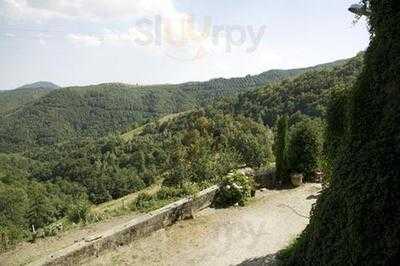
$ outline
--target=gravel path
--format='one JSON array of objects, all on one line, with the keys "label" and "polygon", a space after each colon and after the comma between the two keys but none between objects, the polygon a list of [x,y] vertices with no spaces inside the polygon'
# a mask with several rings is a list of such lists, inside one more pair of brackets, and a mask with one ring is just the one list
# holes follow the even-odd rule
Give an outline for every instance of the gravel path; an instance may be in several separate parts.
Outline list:
[{"label": "gravel path", "polygon": [[81,265],[227,265],[234,265],[242,263],[246,265],[262,265],[266,255],[273,254],[288,245],[305,227],[309,221],[308,216],[316,197],[314,197],[321,188],[319,184],[307,184],[299,188],[292,190],[270,191],[257,192],[257,196],[247,207],[223,209],[207,209],[197,214],[195,219],[180,222],[172,226],[154,233],[148,237],[136,241],[129,245],[107,253],[95,259],[91,259]]}]

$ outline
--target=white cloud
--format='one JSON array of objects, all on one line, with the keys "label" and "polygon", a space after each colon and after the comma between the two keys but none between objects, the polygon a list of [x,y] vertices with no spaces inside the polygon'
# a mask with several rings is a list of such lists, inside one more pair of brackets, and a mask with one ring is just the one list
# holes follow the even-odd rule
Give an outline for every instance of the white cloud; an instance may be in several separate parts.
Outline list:
[{"label": "white cloud", "polygon": [[[213,27],[211,19],[201,18],[193,19],[187,14],[176,9],[174,5],[174,0],[0,0],[0,7],[5,10],[3,16],[9,19],[21,19],[28,22],[24,24],[29,26],[31,21],[41,23],[45,27],[53,28],[52,19],[58,19],[56,25],[63,25],[62,20],[72,21],[74,25],[82,25],[77,32],[75,28],[61,29],[66,39],[77,47],[98,47],[104,45],[132,45],[149,50],[155,54],[161,52],[165,55],[176,60],[187,61],[198,60],[210,55],[226,53],[237,47],[232,47],[232,38],[223,31],[218,33],[217,37],[211,32]],[[147,23],[144,28],[140,26],[127,23],[142,21],[147,18]],[[45,36],[40,36],[41,43],[49,39]],[[123,25],[120,29],[116,29],[114,25]],[[88,34],[84,29],[90,29]],[[107,26],[111,29],[103,29]],[[162,22],[158,24],[157,19]],[[245,41],[249,41],[248,37]]]},{"label": "white cloud", "polygon": [[[174,49],[187,49],[190,45],[184,45],[188,47],[179,47],[179,39],[199,35],[192,24],[186,25],[185,31],[182,33],[182,26],[188,18],[188,15],[177,10],[174,5],[173,0],[55,0],[0,0],[0,8],[4,9],[3,16],[10,20],[22,20],[27,26],[31,22],[37,22],[51,26],[51,19],[60,19],[78,21],[84,27],[89,25],[97,27],[102,27],[106,26],[110,23],[117,22],[138,21],[145,18],[151,19],[154,23],[146,29],[146,33],[151,34],[152,40],[148,40],[148,35],[144,35],[137,26],[124,26],[129,30],[107,30],[102,33],[93,33],[89,34],[82,32],[66,32],[65,35],[67,39],[76,45],[91,46],[99,46],[103,44],[131,44],[146,43],[146,46],[154,46],[154,39],[158,37],[164,38],[163,43],[174,47]],[[162,36],[156,36],[155,30],[156,25],[155,20],[156,17],[162,18],[164,23],[160,25]]]},{"label": "white cloud", "polygon": [[0,6],[2,10],[1,16],[4,20],[13,21],[34,22],[38,23],[44,21],[57,17],[67,17],[61,14],[57,14],[49,10],[43,9],[39,9],[34,7],[29,4],[30,2],[34,2],[36,1],[20,0],[0,0]]},{"label": "white cloud", "polygon": [[125,32],[109,30],[105,28],[104,33],[98,34],[68,34],[66,37],[67,39],[76,45],[81,45],[87,47],[91,46],[110,45],[135,45],[139,46],[141,41],[143,41],[146,36],[142,35],[144,34],[140,32],[135,28],[133,27]]},{"label": "white cloud", "polygon": [[4,11],[3,16],[10,18],[23,18],[44,21],[54,18],[65,18],[97,21],[106,20],[118,20],[135,17],[158,14],[162,16],[166,16],[173,17],[181,15],[175,8],[172,0],[84,0],[0,0],[0,5]]},{"label": "white cloud", "polygon": [[95,36],[79,34],[69,34],[68,36],[67,34],[67,39],[76,45],[88,47],[94,47],[99,46],[103,43],[101,39]]}]

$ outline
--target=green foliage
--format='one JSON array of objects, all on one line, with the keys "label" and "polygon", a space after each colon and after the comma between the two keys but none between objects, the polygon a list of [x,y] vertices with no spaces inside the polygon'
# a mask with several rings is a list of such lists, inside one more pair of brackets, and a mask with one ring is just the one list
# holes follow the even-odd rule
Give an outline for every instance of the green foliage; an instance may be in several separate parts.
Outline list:
[{"label": "green foliage", "polygon": [[345,146],[346,142],[345,138],[348,130],[348,122],[347,111],[349,103],[350,94],[348,89],[346,87],[338,86],[333,90],[328,104],[327,111],[326,119],[327,125],[324,132],[324,149],[325,163],[324,167],[325,177],[325,182],[329,184],[333,173],[334,163],[336,159],[342,152]]},{"label": "green foliage", "polygon": [[351,86],[356,80],[357,76],[361,71],[363,64],[363,55],[361,52],[359,55],[343,63],[330,68],[320,68],[313,71],[308,71],[297,77],[291,79],[287,79],[277,83],[270,84],[263,88],[247,92],[239,96],[237,100],[221,104],[221,108],[225,110],[225,112],[238,114],[253,118],[256,121],[261,121],[270,127],[274,126],[278,116],[288,115],[290,125],[295,123],[307,117],[324,117],[330,93],[335,86]]},{"label": "green foliage", "polygon": [[290,139],[288,147],[288,152],[287,156],[289,165],[290,172],[295,173],[303,173],[306,180],[310,180],[314,172],[320,168],[322,152],[322,136],[323,126],[321,121],[317,120],[307,119],[296,124],[291,128]]},{"label": "green foliage", "polygon": [[251,196],[251,192],[254,188],[252,187],[254,186],[252,178],[239,173],[231,174],[223,178],[220,184],[220,188],[215,197],[214,205],[218,207],[228,207],[237,204],[244,206],[246,202]]},{"label": "green foliage", "polygon": [[[55,221],[66,218],[75,223],[92,219],[87,212],[89,202],[96,204],[119,198],[163,180],[162,190],[155,195],[140,196],[134,205],[134,209],[140,210],[156,208],[177,198],[193,194],[199,189],[219,181],[220,177],[241,166],[261,167],[273,161],[272,148],[272,135],[270,129],[253,121],[261,121],[271,126],[277,114],[289,113],[291,122],[301,120],[304,115],[320,115],[324,113],[323,97],[332,84],[351,82],[361,62],[358,58],[315,67],[313,72],[294,80],[272,85],[254,94],[260,101],[249,93],[239,97],[239,102],[231,100],[224,113],[209,107],[205,110],[199,109],[225,96],[231,96],[302,74],[311,69],[301,69],[284,71],[274,70],[257,75],[231,79],[217,79],[206,82],[195,82],[176,85],[148,86],[144,87],[121,84],[103,84],[95,86],[48,89],[37,95],[27,89],[0,94],[0,102],[10,102],[0,113],[0,152],[21,152],[17,154],[0,154],[0,231],[3,249],[8,248],[17,241],[28,238],[33,226],[37,229],[47,229]],[[120,138],[119,132],[135,128],[135,132],[126,138]],[[157,117],[172,113],[181,113],[162,120]],[[284,104],[288,97],[295,103],[288,106]],[[241,114],[255,119],[244,118]],[[225,104],[214,104],[219,107]]]},{"label": "green foliage", "polygon": [[199,185],[195,183],[191,183],[187,182],[182,184],[182,186],[178,187],[163,187],[158,191],[156,195],[157,199],[161,200],[174,199],[182,198],[182,197],[194,195],[200,191]]},{"label": "green foliage", "polygon": [[289,176],[288,162],[287,158],[288,140],[288,118],[285,114],[285,116],[278,118],[277,133],[276,131],[275,138],[274,147],[276,170],[276,180],[282,184],[286,185],[290,183]]},{"label": "green foliage", "polygon": [[203,111],[198,112],[194,112],[177,120],[180,122],[162,126],[164,132],[172,131],[177,132],[178,128],[171,128],[170,126],[180,125],[187,128],[182,136],[175,134],[168,145],[172,151],[168,166],[169,170],[163,184],[167,186],[175,186],[186,182],[205,183],[214,182],[217,178],[225,175],[233,169],[241,165],[260,166],[272,160],[271,143],[271,132],[263,126],[242,117],[234,117],[209,110],[206,115]]},{"label": "green foliage", "polygon": [[143,192],[139,194],[137,198],[133,203],[132,208],[132,210],[136,210],[147,211],[154,209],[157,204],[156,199],[155,197],[147,193]]},{"label": "green foliage", "polygon": [[24,210],[29,206],[25,205],[28,197],[25,191],[19,188],[15,188],[11,186],[2,184],[0,188],[1,218],[1,225],[4,226],[8,223],[11,223],[15,225],[24,225],[25,221],[25,215]]},{"label": "green foliage", "polygon": [[179,187],[169,187],[165,186],[160,189],[156,194],[152,195],[148,193],[140,193],[136,199],[132,204],[131,209],[135,211],[139,211],[146,212],[154,210],[162,207],[165,205],[184,197],[188,196],[192,196],[199,192],[199,187],[197,184],[185,182]]},{"label": "green foliage", "polygon": [[0,93],[0,103],[5,103],[3,110],[11,112],[4,116],[0,116],[0,152],[18,152],[33,146],[46,146],[82,137],[103,137],[110,133],[129,130],[132,124],[142,124],[152,119],[168,114],[183,112],[205,106],[225,96],[231,97],[243,92],[305,72],[307,68],[297,70],[273,70],[254,76],[247,76],[243,78],[225,79],[216,79],[205,82],[195,82],[173,85],[138,86],[115,83],[110,83],[91,86],[63,88],[56,90],[40,91],[39,96],[34,93],[18,90],[11,92]]},{"label": "green foliage", "polygon": [[0,91],[0,114],[6,114],[11,113],[20,107],[30,103],[41,98],[46,95],[53,90],[57,89],[58,87],[57,85],[47,82],[39,82],[27,85],[18,88],[14,90],[4,91]]},{"label": "green foliage", "polygon": [[58,219],[64,217],[69,209],[75,208],[75,205],[80,203],[75,198],[85,199],[84,191],[75,184],[63,181],[58,181],[54,183],[39,182],[20,177],[18,180],[7,179],[6,183],[0,181],[0,250],[5,250],[12,247],[18,241],[29,238],[32,233],[33,227],[36,230],[43,229],[48,225]]},{"label": "green foliage", "polygon": [[67,213],[66,213],[68,220],[74,223],[78,223],[82,221],[86,221],[86,219],[88,215],[90,206],[87,200],[79,200],[73,205],[68,206]]},{"label": "green foliage", "polygon": [[51,223],[55,221],[56,217],[56,210],[50,199],[45,187],[38,183],[33,183],[33,185],[30,189],[29,198],[30,206],[27,212],[28,220],[28,224],[37,228],[42,228],[46,225]]},{"label": "green foliage", "polygon": [[[139,191],[163,178],[163,185],[161,191],[155,195],[147,197],[141,195],[133,206],[137,210],[148,210],[156,208],[184,196],[193,194],[200,189],[217,182],[221,176],[242,165],[252,165],[257,166],[272,161],[271,146],[272,135],[269,129],[246,118],[226,115],[210,109],[189,113],[161,123],[156,123],[126,142],[118,136],[113,135],[95,140],[88,138],[30,150],[22,155],[0,155],[0,184],[6,187],[5,198],[0,197],[0,205],[4,206],[4,213],[0,212],[9,223],[1,225],[10,235],[15,225],[21,237],[33,229],[46,228],[57,220],[65,217],[73,223],[94,219],[88,216],[88,201],[96,204],[119,198],[133,192]],[[11,203],[12,189],[16,189],[15,194],[22,199],[22,207]]]},{"label": "green foliage", "polygon": [[400,201],[400,151],[399,147],[400,131],[400,8],[398,0],[366,0],[371,10],[370,24],[371,42],[365,56],[365,67],[356,84],[351,90],[347,113],[348,121],[345,126],[344,139],[340,154],[333,157],[333,173],[330,185],[317,201],[310,223],[302,234],[299,242],[289,256],[282,262],[286,265],[398,265],[400,250]]}]

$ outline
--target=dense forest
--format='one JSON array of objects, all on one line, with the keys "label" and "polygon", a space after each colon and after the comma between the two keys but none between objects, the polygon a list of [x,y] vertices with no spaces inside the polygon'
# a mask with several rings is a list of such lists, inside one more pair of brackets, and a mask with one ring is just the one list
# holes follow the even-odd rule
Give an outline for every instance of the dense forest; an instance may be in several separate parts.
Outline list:
[{"label": "dense forest", "polygon": [[277,117],[281,115],[289,115],[291,124],[305,117],[324,117],[331,93],[336,88],[348,87],[352,85],[361,71],[363,64],[363,53],[361,53],[344,64],[330,69],[326,69],[311,71],[292,79],[287,79],[281,82],[269,85],[265,87],[242,94],[235,100],[228,101],[220,107],[229,113],[240,114],[272,127],[276,122]]},{"label": "dense forest", "polygon": [[[136,123],[142,124],[150,119],[173,113],[177,113],[203,107],[225,96],[230,97],[287,78],[294,77],[311,70],[330,69],[344,64],[348,60],[342,60],[309,68],[289,70],[270,70],[259,75],[228,79],[216,79],[205,82],[193,82],[175,85],[138,86],[114,83],[82,87],[73,87],[56,90],[48,90],[46,85],[38,94],[36,87],[27,93],[20,89],[0,94],[0,102],[9,102],[3,107],[6,111],[14,110],[0,116],[0,152],[18,152],[34,146],[52,145],[61,142],[80,137],[100,137],[119,131],[126,131]],[[24,101],[20,100],[20,95],[24,95]]]},{"label": "dense forest", "polygon": [[66,216],[76,222],[83,218],[89,203],[102,203],[138,191],[160,180],[165,188],[184,189],[190,186],[200,188],[212,184],[232,170],[244,165],[258,167],[273,161],[272,150],[272,134],[269,129],[246,118],[224,115],[214,109],[204,111],[196,111],[167,122],[146,127],[141,134],[126,142],[118,134],[97,140],[89,139],[69,142],[30,150],[22,155],[1,155],[0,176],[0,203],[3,208],[0,212],[0,232],[10,240],[5,244],[10,245],[17,240],[29,237],[31,228],[44,228],[59,219]]}]

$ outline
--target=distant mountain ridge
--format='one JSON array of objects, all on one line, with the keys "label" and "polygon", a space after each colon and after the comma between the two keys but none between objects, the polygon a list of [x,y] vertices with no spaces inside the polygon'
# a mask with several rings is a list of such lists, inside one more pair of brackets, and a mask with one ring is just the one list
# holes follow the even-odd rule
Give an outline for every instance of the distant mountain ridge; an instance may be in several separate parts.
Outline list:
[{"label": "distant mountain ridge", "polygon": [[31,84],[24,85],[13,90],[0,91],[0,115],[8,113],[14,111],[20,107],[24,105],[39,99],[44,96],[48,93],[52,91],[60,88],[59,86],[53,83],[45,81],[36,82]]},{"label": "distant mountain ridge", "polygon": [[176,85],[178,88],[187,89],[191,89],[197,87],[219,89],[227,87],[243,89],[247,88],[250,90],[259,87],[264,86],[269,83],[277,82],[283,79],[290,78],[297,76],[309,71],[320,70],[322,69],[327,70],[333,69],[335,67],[343,65],[351,59],[349,58],[335,61],[310,67],[284,70],[282,69],[272,69],[256,75],[248,75],[244,77],[232,78],[218,78],[212,79],[208,81],[198,82],[188,82]]},{"label": "distant mountain ridge", "polygon": [[14,91],[17,90],[45,90],[49,91],[61,88],[59,86],[51,82],[45,81],[40,81],[33,83],[24,85],[15,89]]},{"label": "distant mountain ridge", "polygon": [[[285,70],[271,70],[258,75],[227,79],[219,78],[204,82],[190,82],[179,84],[141,86],[118,83],[108,83],[104,84],[53,89],[56,86],[40,83],[31,84],[13,91],[31,98],[34,91],[36,98],[25,102],[21,101],[13,101],[21,105],[0,114],[0,152],[13,152],[23,150],[27,147],[49,145],[79,137],[99,137],[111,133],[125,131],[134,123],[141,123],[150,118],[156,118],[169,114],[182,112],[203,107],[224,97],[230,97],[290,78],[294,78],[306,72],[323,69],[330,70],[345,63],[349,60],[341,60],[330,63],[308,68]],[[4,94],[0,94],[0,103],[4,98]],[[38,89],[44,84],[47,90]]]}]

